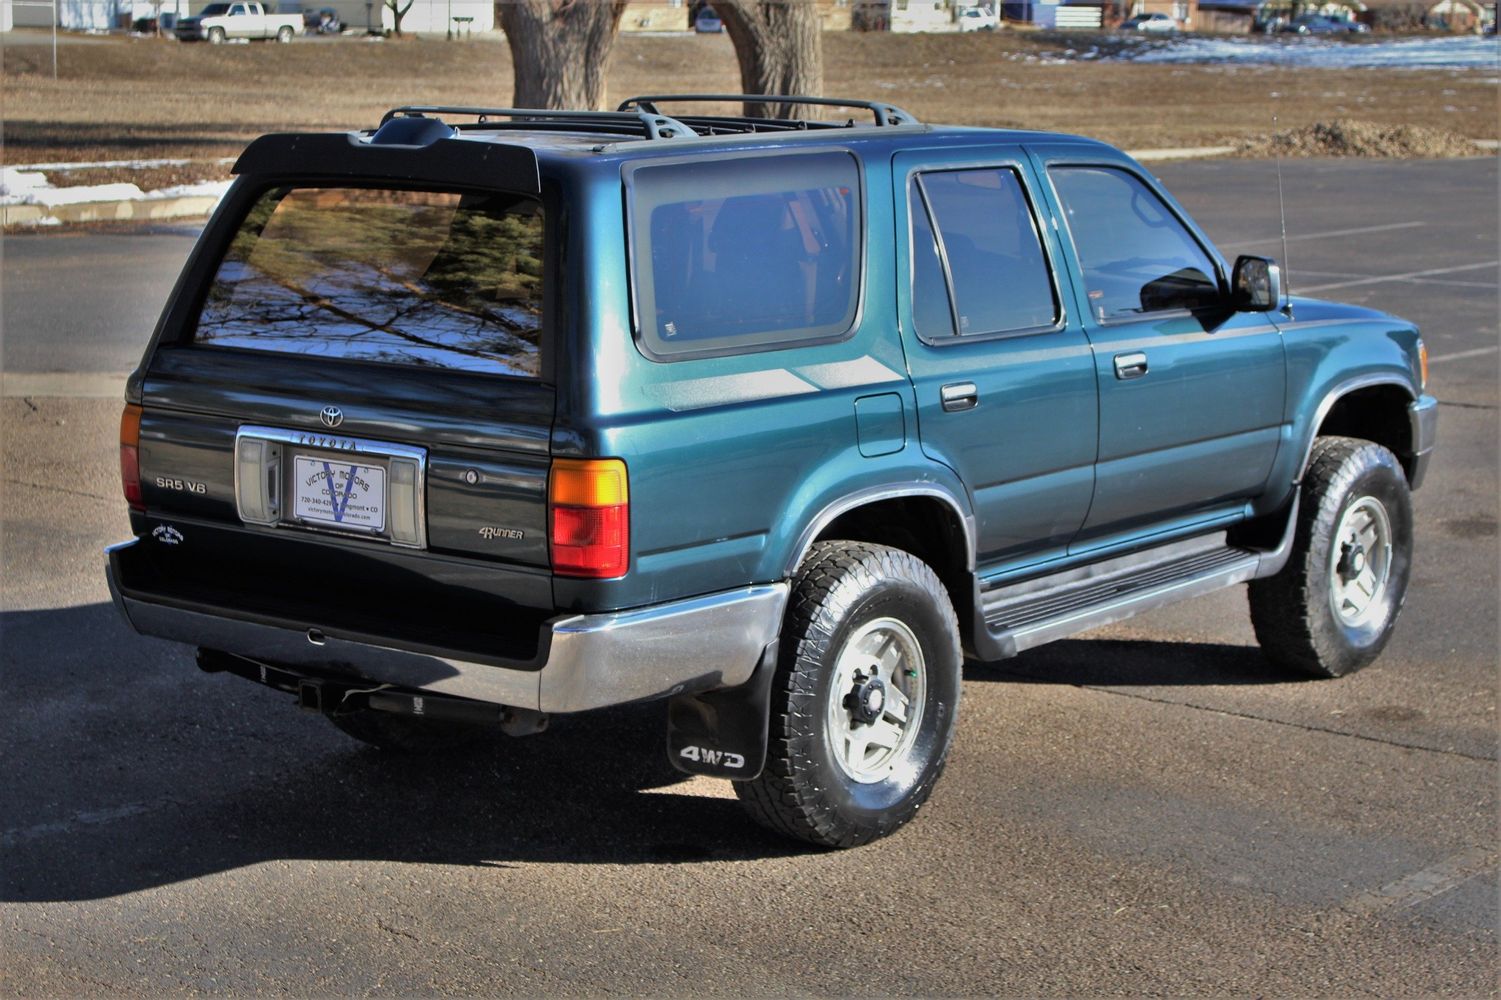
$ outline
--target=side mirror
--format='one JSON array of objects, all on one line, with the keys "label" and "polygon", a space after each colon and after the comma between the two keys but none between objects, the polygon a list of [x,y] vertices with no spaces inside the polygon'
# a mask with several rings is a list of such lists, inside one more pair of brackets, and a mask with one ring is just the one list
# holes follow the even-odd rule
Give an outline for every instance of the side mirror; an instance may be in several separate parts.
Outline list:
[{"label": "side mirror", "polygon": [[1273,259],[1242,254],[1235,262],[1232,278],[1232,304],[1237,311],[1252,312],[1268,312],[1278,309],[1282,304],[1283,293],[1280,267]]}]

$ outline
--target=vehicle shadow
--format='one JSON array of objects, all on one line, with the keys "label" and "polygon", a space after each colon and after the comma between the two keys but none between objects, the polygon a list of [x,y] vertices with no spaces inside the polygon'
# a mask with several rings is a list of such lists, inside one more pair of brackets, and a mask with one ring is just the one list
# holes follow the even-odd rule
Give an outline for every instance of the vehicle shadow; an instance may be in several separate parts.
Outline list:
[{"label": "vehicle shadow", "polygon": [[699,781],[691,791],[674,789],[687,780],[666,762],[663,705],[632,706],[565,718],[543,735],[518,739],[501,736],[475,750],[432,757],[402,757],[363,747],[310,713],[299,712],[288,697],[230,676],[201,674],[185,648],[132,636],[107,603],[67,609],[0,613],[0,698],[20,707],[0,736],[0,779],[8,791],[0,803],[0,901],[55,901],[103,898],[271,861],[370,860],[503,868],[536,863],[592,864],[679,863],[791,856],[811,849],[773,837],[752,824],[724,783]]},{"label": "vehicle shadow", "polygon": [[1155,686],[1163,687],[1305,683],[1311,679],[1284,669],[1271,662],[1258,647],[1225,644],[1136,640],[1076,639],[1059,641],[1026,652],[1013,659],[989,663],[967,661],[964,668],[965,680],[980,682],[1021,682],[1110,687]]}]

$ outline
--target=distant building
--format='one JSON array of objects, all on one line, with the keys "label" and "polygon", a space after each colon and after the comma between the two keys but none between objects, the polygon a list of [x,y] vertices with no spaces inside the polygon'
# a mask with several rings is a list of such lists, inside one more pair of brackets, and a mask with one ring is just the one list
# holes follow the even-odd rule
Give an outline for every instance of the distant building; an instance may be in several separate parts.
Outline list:
[{"label": "distant building", "polygon": [[1099,30],[1104,24],[1106,10],[1114,0],[1031,0],[1005,0],[1001,7],[1001,16],[1004,21],[1042,28],[1066,30]]},{"label": "distant building", "polygon": [[1201,0],[1134,0],[1126,7],[1125,16],[1130,17],[1160,13],[1166,13],[1176,21],[1180,29],[1186,31],[1198,30],[1198,18]]}]

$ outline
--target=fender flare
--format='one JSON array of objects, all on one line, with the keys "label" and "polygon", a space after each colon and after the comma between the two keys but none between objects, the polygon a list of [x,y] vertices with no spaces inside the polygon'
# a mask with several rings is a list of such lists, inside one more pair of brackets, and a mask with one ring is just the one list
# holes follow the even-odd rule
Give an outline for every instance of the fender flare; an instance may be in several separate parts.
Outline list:
[{"label": "fender flare", "polygon": [[802,563],[819,534],[838,517],[860,507],[887,500],[914,497],[934,498],[946,503],[957,517],[964,535],[966,571],[973,575],[975,570],[976,532],[974,516],[953,492],[938,483],[904,483],[867,487],[842,497],[825,506],[805,526],[793,548],[793,557],[784,568],[784,577],[790,577]]}]

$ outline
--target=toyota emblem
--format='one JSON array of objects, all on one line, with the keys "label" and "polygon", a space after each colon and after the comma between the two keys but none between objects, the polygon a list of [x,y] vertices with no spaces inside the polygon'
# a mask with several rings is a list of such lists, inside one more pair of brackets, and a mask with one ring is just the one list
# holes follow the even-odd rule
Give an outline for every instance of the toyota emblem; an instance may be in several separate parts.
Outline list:
[{"label": "toyota emblem", "polygon": [[329,405],[322,408],[319,415],[321,421],[326,427],[335,428],[341,424],[343,419],[343,414],[341,409],[336,406]]}]

